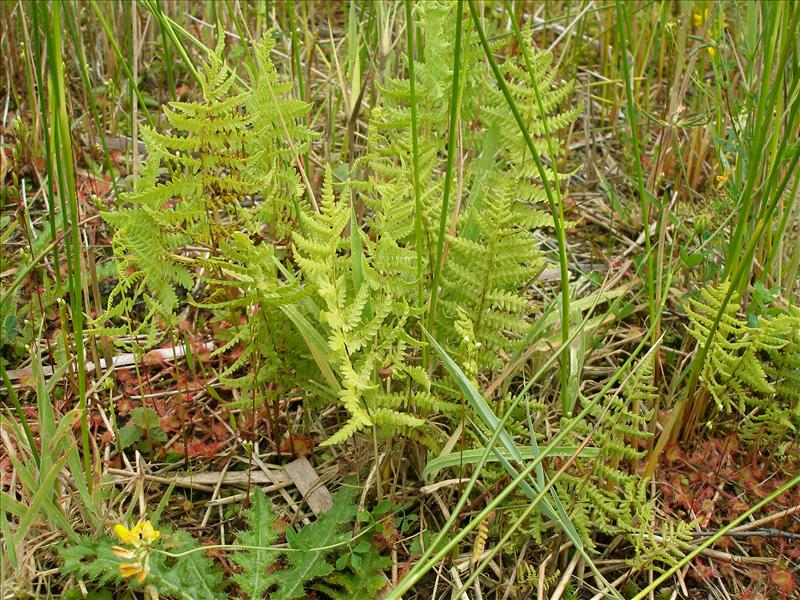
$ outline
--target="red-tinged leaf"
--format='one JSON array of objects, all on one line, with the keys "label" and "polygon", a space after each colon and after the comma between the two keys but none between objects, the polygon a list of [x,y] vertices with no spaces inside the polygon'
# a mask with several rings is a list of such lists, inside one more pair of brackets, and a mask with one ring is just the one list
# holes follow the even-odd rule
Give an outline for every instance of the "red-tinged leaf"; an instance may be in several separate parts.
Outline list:
[{"label": "red-tinged leaf", "polygon": [[216,420],[215,419],[210,428],[210,432],[213,439],[218,440],[222,440],[226,439],[230,434],[229,430],[225,423]]},{"label": "red-tinged leaf", "polygon": [[672,445],[667,448],[666,452],[666,456],[667,460],[672,461],[676,461],[681,459],[682,455],[679,448],[676,445]]},{"label": "red-tinged leaf", "polygon": [[162,366],[166,364],[166,360],[162,352],[157,349],[151,351],[144,355],[142,361],[144,365],[151,366]]},{"label": "red-tinged leaf", "polygon": [[301,435],[292,434],[283,440],[280,447],[281,452],[291,453],[293,456],[302,457],[308,456],[311,454],[313,447],[313,442],[309,437]]},{"label": "red-tinged leaf", "polygon": [[190,345],[193,357],[197,361],[201,363],[207,363],[212,360],[211,353],[213,350],[213,346],[200,340],[191,340]]},{"label": "red-tinged leaf", "polygon": [[177,415],[173,414],[167,414],[159,417],[159,426],[163,431],[167,432],[171,432],[178,431],[181,427],[182,424],[180,419]]},{"label": "red-tinged leaf", "polygon": [[787,569],[773,568],[770,571],[770,578],[784,597],[790,596],[796,590],[796,584],[795,577],[791,570]]},{"label": "red-tinged leaf", "polygon": [[124,396],[116,401],[116,411],[118,415],[123,416],[129,414],[134,407],[130,399]]},{"label": "red-tinged leaf", "polygon": [[121,456],[117,455],[102,463],[109,468],[121,468],[122,464]]},{"label": "red-tinged leaf", "polygon": [[196,439],[190,442],[187,447],[187,454],[191,457],[201,456],[210,459],[216,457],[217,453],[224,445],[224,443],[218,441],[206,442]]}]

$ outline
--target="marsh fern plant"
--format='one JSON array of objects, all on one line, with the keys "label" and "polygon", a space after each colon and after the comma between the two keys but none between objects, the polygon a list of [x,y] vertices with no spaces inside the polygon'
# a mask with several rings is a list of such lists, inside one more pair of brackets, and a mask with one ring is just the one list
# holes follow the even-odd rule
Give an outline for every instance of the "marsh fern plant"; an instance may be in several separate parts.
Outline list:
[{"label": "marsh fern plant", "polygon": [[[453,3],[429,2],[419,5],[420,29],[425,32],[425,48],[416,71],[416,98],[411,98],[408,79],[391,79],[383,85],[378,105],[372,109],[366,155],[358,162],[363,178],[354,184],[360,192],[358,197],[372,211],[365,224],[374,237],[392,239],[398,264],[404,266],[406,279],[413,277],[413,259],[423,256],[425,281],[432,280],[445,179],[446,152],[455,152],[460,172],[453,180],[446,232],[440,308],[433,329],[448,351],[456,355],[461,337],[453,324],[466,316],[472,323],[480,350],[477,363],[485,376],[503,365],[531,327],[528,317],[534,310],[524,292],[545,266],[533,232],[553,226],[551,217],[542,205],[546,196],[508,105],[485,67],[481,49],[470,29],[462,38],[459,122],[461,143],[455,148],[447,149],[447,100],[452,92],[455,12]],[[571,85],[557,85],[549,54],[535,53],[534,72],[524,76],[526,68],[520,55],[510,55],[503,64],[514,97],[524,109],[524,116],[538,148],[545,150],[543,120],[547,120],[551,136],[572,123],[579,109],[559,110],[572,89]],[[419,167],[422,207],[423,248],[418,248],[414,233],[415,201],[412,172],[410,103],[416,100],[420,138]],[[533,98],[532,77],[544,92],[541,114]],[[550,176],[563,178],[551,168]]]},{"label": "marsh fern plant", "polygon": [[[224,256],[225,244],[233,231],[249,235],[262,234],[265,226],[275,234],[278,221],[286,218],[292,205],[300,201],[302,191],[288,152],[279,141],[283,136],[283,124],[289,123],[294,142],[301,152],[313,135],[297,123],[310,107],[286,97],[286,86],[277,85],[269,53],[274,43],[269,35],[256,50],[259,69],[251,75],[251,89],[242,89],[223,57],[224,48],[221,41],[200,74],[201,98],[197,101],[171,103],[162,110],[169,128],[165,134],[144,126],[142,134],[147,153],[134,190],[121,196],[121,208],[103,215],[116,231],[113,241],[121,278],[113,299],[132,289],[134,298],[141,293],[153,311],[161,315],[170,314],[178,305],[177,287],[189,291],[195,286],[197,256]],[[239,263],[234,252],[230,257],[231,262]]]},{"label": "marsh fern plant", "polygon": [[[271,61],[272,38],[268,36],[254,48],[256,65],[243,86],[225,62],[221,42],[201,72],[201,98],[191,102],[174,102],[164,109],[168,131],[143,130],[147,156],[134,190],[123,195],[120,209],[103,215],[114,228],[120,278],[106,315],[106,328],[125,319],[137,302],[145,301],[150,324],[171,319],[185,302],[200,305],[223,323],[219,354],[240,347],[238,358],[218,375],[225,384],[262,395],[272,379],[307,389],[310,406],[335,398],[347,417],[326,443],[334,444],[375,428],[381,438],[402,434],[436,448],[450,416],[460,414],[460,400],[430,362],[426,363],[417,324],[427,317],[419,292],[430,298],[443,194],[446,153],[458,152],[459,175],[453,179],[443,251],[440,303],[431,328],[455,356],[460,352],[464,327],[472,331],[476,378],[488,377],[503,367],[529,330],[532,307],[525,290],[545,265],[533,232],[553,225],[549,214],[541,209],[542,187],[514,133],[510,110],[485,71],[482,53],[469,30],[462,41],[463,77],[459,82],[461,145],[447,149],[447,118],[440,109],[453,92],[454,14],[452,2],[429,2],[418,6],[425,33],[424,56],[418,57],[413,98],[407,78],[388,79],[380,85],[376,104],[371,107],[366,151],[350,181],[335,183],[328,168],[318,204],[307,200],[295,159],[309,148],[316,135],[302,125],[310,107],[291,97],[290,84],[281,81]],[[542,122],[548,118],[551,133],[569,124],[575,110],[558,111],[571,86],[557,86],[549,56],[536,54],[534,63],[546,113],[537,111],[518,57],[508,57],[504,67],[538,144],[544,144]],[[416,214],[412,175],[410,103],[418,103],[422,214]],[[424,231],[420,248],[413,231],[416,218]],[[316,364],[318,372],[309,376],[307,366]]]}]

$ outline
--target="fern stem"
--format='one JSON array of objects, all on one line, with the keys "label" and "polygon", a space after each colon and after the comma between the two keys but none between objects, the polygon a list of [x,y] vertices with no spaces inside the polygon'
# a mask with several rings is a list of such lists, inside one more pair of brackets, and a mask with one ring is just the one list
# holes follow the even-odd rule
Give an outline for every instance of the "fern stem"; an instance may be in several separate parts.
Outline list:
[{"label": "fern stem", "polygon": [[[473,0],[468,0],[468,5],[486,57],[500,89],[517,123],[534,161],[545,191],[553,218],[557,241],[561,281],[561,336],[562,340],[561,363],[561,393],[562,405],[565,415],[570,413],[567,394],[569,378],[569,348],[565,343],[570,337],[570,301],[569,276],[562,200],[559,194],[553,192],[542,162],[531,137],[492,53],[488,41]],[[534,89],[541,107],[538,89],[534,84]],[[547,122],[543,114],[543,122]]]},{"label": "fern stem", "polygon": [[432,327],[436,318],[438,294],[443,260],[442,259],[444,244],[445,232],[453,174],[453,166],[455,154],[455,137],[460,111],[460,76],[463,0],[458,0],[456,11],[456,27],[450,111],[447,158],[445,174],[443,199],[440,214],[437,245],[429,310],[427,322],[429,330],[433,331]]},{"label": "fern stem", "polygon": [[[422,207],[419,174],[419,160],[417,118],[417,105],[414,68],[415,60],[415,28],[412,7],[413,0],[406,0],[405,5],[408,52],[408,63],[410,90],[411,131],[412,143],[412,165],[415,203],[415,244],[417,269],[418,305],[422,309],[424,298],[423,257]],[[427,352],[423,349],[426,355],[424,362],[427,363]]]}]

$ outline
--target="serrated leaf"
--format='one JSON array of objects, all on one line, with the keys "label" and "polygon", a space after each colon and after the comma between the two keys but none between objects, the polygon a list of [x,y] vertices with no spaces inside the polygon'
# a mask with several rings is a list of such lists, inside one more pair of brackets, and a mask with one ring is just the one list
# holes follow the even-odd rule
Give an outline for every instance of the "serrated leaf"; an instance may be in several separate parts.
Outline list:
[{"label": "serrated leaf", "polygon": [[327,576],[335,570],[327,561],[327,557],[335,550],[331,546],[349,540],[351,532],[341,533],[343,526],[352,522],[355,517],[357,509],[353,502],[354,492],[350,490],[342,490],[333,496],[333,507],[321,515],[317,521],[305,526],[298,532],[287,528],[286,537],[289,546],[293,551],[286,554],[287,568],[273,573],[277,587],[269,596],[271,600],[291,600],[305,596],[305,586],[314,579]]},{"label": "serrated leaf", "polygon": [[389,583],[383,571],[391,566],[391,558],[379,555],[375,549],[370,545],[371,551],[360,555],[357,563],[352,563],[352,570],[341,569],[327,578],[328,583],[338,586],[342,589],[335,589],[329,586],[317,586],[333,598],[347,600],[378,597],[378,593]]},{"label": "serrated leaf", "polygon": [[74,575],[78,578],[96,582],[103,585],[120,580],[120,566],[124,560],[114,555],[112,550],[113,544],[107,537],[96,541],[84,535],[78,544],[70,546],[59,546],[58,551],[62,558],[61,573]]},{"label": "serrated leaf", "polygon": [[263,598],[267,590],[274,582],[276,573],[269,573],[269,569],[282,553],[281,551],[263,549],[274,544],[277,536],[273,528],[275,517],[270,502],[261,489],[255,489],[251,497],[251,508],[244,513],[244,517],[249,529],[236,533],[236,543],[245,546],[259,546],[258,550],[248,550],[231,554],[231,560],[242,569],[241,573],[234,574],[233,579],[246,595],[252,599]]}]

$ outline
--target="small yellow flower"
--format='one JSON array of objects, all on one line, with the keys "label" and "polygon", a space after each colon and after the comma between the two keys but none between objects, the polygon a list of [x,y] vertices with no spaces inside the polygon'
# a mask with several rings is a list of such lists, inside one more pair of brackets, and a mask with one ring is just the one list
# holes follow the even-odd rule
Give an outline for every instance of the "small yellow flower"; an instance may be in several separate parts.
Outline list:
[{"label": "small yellow flower", "polygon": [[144,545],[149,546],[160,537],[160,532],[154,529],[150,521],[147,520],[138,522],[131,530],[127,529],[124,525],[120,524],[115,525],[114,530],[116,534],[124,544],[133,546],[134,548],[138,548]]},{"label": "small yellow flower", "polygon": [[708,46],[707,48],[707,52],[709,56],[713,59],[716,55],[716,49],[712,46]]},{"label": "small yellow flower", "polygon": [[[138,541],[132,530],[128,530],[125,526],[121,524],[114,525],[114,530],[115,534],[119,537],[123,544],[132,545],[136,546]],[[136,527],[133,528],[136,530]]]},{"label": "small yellow flower", "polygon": [[707,20],[709,15],[709,9],[707,8],[701,13],[697,13],[693,14],[694,24],[697,27],[702,27]]},{"label": "small yellow flower", "polygon": [[148,545],[150,545],[157,540],[160,536],[160,532],[154,528],[149,520],[145,520],[141,525],[141,535],[144,541]]},{"label": "small yellow flower", "polygon": [[135,559],[135,562],[123,563],[119,566],[122,578],[135,578],[138,583],[143,584],[149,572],[149,555],[152,545],[160,536],[160,532],[154,528],[149,520],[139,521],[131,530],[121,524],[115,525],[114,531],[124,545],[130,547],[115,546],[111,549],[115,555],[126,560]]},{"label": "small yellow flower", "polygon": [[720,187],[724,185],[728,180],[730,174],[728,171],[724,171],[721,175],[716,176],[716,180],[718,187]]},{"label": "small yellow flower", "polygon": [[135,577],[137,582],[140,584],[144,583],[149,570],[145,564],[144,568],[140,563],[125,563],[120,565],[120,571],[123,578],[128,578]]}]

